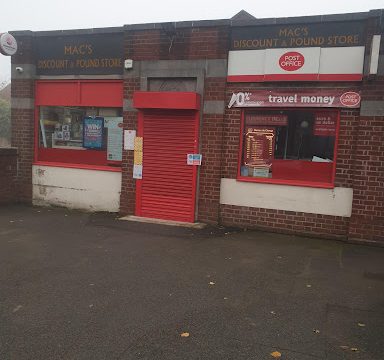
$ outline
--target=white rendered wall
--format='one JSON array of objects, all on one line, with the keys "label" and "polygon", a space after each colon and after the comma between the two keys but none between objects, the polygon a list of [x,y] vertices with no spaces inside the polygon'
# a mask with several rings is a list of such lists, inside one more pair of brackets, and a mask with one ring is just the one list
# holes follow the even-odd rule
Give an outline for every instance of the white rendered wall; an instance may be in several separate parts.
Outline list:
[{"label": "white rendered wall", "polygon": [[118,212],[120,204],[121,178],[121,173],[117,172],[90,170],[43,166],[33,166],[33,173],[32,177],[33,189],[33,203],[37,205],[53,205],[66,207],[74,209],[82,209],[90,211],[101,211]]},{"label": "white rendered wall", "polygon": [[294,186],[258,183],[244,182],[223,178],[221,182],[220,204],[241,206],[282,210],[318,214],[348,217],[351,217],[353,190],[349,188],[340,188],[328,189]]}]

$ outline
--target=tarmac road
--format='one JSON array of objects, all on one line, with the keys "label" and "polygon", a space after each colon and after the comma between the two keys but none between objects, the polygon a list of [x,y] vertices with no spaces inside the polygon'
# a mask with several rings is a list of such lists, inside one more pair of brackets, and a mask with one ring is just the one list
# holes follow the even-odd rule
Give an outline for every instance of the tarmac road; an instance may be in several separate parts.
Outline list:
[{"label": "tarmac road", "polygon": [[294,360],[335,359],[384,360],[384,248],[348,244],[340,242],[251,231],[235,231],[221,228],[189,229],[117,220],[114,214],[91,214],[63,209],[14,206],[0,208],[0,360],[47,359],[235,359],[289,359]]}]

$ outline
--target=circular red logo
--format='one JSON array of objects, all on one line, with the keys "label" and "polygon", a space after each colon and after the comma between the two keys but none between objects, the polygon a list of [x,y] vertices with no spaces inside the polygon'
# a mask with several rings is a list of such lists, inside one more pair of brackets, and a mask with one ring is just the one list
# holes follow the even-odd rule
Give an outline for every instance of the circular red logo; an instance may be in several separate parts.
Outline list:
[{"label": "circular red logo", "polygon": [[297,52],[287,52],[281,56],[279,60],[279,64],[282,69],[286,71],[295,71],[299,69],[303,66],[305,61],[304,57],[301,53]]},{"label": "circular red logo", "polygon": [[340,97],[340,103],[345,106],[348,107],[352,107],[357,106],[360,102],[361,99],[359,93],[353,92],[345,92],[347,93],[343,93]]}]

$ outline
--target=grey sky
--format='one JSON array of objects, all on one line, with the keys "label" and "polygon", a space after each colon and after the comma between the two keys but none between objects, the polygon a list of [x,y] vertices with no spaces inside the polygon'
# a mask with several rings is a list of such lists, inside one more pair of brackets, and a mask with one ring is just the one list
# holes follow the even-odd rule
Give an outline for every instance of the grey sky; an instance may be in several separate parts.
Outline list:
[{"label": "grey sky", "polygon": [[[384,0],[308,0],[304,2],[285,0],[268,1],[254,0],[230,0],[226,1],[220,0],[199,0],[189,1],[159,0],[155,1],[143,0],[136,1],[122,0],[93,1],[85,0],[63,0],[59,1],[35,0],[19,0],[15,1],[8,1],[3,5],[0,17],[0,32],[15,30],[49,30],[120,26],[126,24],[191,20],[218,19],[230,18],[243,8],[257,18],[298,16],[328,14],[356,12],[384,8]],[[0,82],[10,79],[10,59],[0,54]]]}]

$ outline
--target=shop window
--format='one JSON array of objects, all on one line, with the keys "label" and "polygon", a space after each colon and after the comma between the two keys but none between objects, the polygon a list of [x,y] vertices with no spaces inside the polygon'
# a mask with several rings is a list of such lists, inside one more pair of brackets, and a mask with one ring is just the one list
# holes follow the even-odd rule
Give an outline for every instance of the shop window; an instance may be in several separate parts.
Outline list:
[{"label": "shop window", "polygon": [[241,147],[241,159],[239,167],[239,180],[299,185],[332,187],[335,168],[335,159],[337,138],[338,112],[333,110],[306,110],[245,111],[243,117]]},{"label": "shop window", "polygon": [[66,163],[97,165],[116,165],[120,163],[122,159],[122,139],[123,135],[122,124],[122,108],[85,107],[67,106],[40,106],[38,109],[38,160],[43,161],[52,161]]}]

